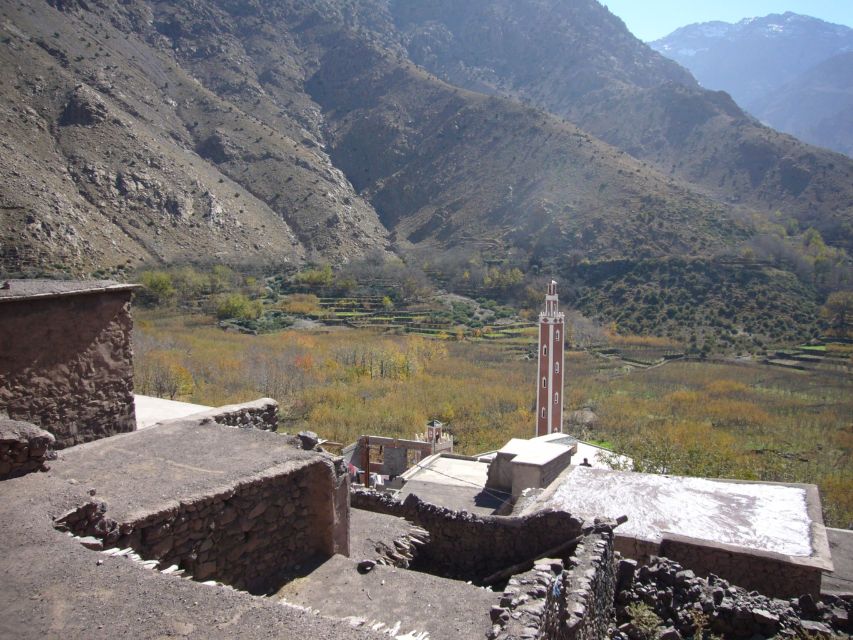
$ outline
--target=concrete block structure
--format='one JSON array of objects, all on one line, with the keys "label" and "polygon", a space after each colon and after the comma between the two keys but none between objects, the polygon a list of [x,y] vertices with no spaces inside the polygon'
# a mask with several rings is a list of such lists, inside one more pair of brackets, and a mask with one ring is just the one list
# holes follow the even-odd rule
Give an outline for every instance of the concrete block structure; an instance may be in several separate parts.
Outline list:
[{"label": "concrete block structure", "polygon": [[4,283],[0,291],[0,412],[5,412],[12,419],[30,422],[53,434],[58,449],[135,429],[130,301],[134,286],[107,281],[86,281],[13,280]]}]

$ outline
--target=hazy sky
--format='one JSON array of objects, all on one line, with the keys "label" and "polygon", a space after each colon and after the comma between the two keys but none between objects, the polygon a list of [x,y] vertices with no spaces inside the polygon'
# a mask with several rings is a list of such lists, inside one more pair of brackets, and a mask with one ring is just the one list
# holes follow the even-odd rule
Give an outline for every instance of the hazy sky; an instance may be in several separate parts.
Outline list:
[{"label": "hazy sky", "polygon": [[687,24],[717,20],[735,22],[747,17],[764,16],[771,13],[783,13],[787,11],[813,16],[831,22],[853,27],[853,0],[598,0],[624,21],[630,30],[640,39],[646,41],[658,39]]}]

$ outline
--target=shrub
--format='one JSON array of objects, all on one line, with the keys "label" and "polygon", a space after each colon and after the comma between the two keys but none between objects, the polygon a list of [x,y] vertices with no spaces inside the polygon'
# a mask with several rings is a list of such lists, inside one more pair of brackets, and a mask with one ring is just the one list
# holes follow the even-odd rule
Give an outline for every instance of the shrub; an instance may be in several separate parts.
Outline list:
[{"label": "shrub", "polygon": [[259,318],[262,312],[262,305],[260,301],[255,300],[251,300],[243,294],[236,293],[232,294],[226,294],[219,297],[216,304],[216,315],[220,319],[254,320]]}]

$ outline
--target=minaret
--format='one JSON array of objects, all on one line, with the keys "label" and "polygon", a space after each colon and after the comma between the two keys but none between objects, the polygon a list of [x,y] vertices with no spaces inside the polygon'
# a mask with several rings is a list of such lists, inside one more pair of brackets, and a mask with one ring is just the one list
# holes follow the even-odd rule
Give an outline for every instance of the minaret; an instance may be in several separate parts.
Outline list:
[{"label": "minaret", "polygon": [[564,361],[565,317],[558,309],[557,282],[552,280],[548,286],[544,311],[539,314],[539,339],[537,389],[536,436],[562,432],[563,410],[563,383]]}]

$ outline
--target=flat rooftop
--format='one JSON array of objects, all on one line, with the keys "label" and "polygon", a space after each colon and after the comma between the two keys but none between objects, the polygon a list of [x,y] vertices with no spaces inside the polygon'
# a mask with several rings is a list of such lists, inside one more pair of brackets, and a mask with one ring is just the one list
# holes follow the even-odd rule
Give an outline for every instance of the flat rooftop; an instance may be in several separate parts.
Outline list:
[{"label": "flat rooftop", "polygon": [[195,414],[211,411],[212,407],[152,397],[138,394],[134,396],[136,423],[137,429],[143,429],[165,421],[189,417]]},{"label": "flat rooftop", "polygon": [[[576,441],[568,436],[564,436],[555,442],[539,438],[529,440],[514,438],[508,441],[506,445],[500,449],[498,453],[513,455],[513,463],[526,464],[539,466],[544,465],[565,454],[567,449],[571,449],[576,445]],[[562,434],[552,434],[550,439],[554,441],[554,437]]]},{"label": "flat rooftop", "polygon": [[659,543],[664,533],[672,533],[702,540],[795,557],[806,558],[824,555],[825,541],[815,540],[814,523],[821,515],[815,513],[808,485],[790,485],[720,480],[613,471],[583,467],[571,467],[543,494],[532,508],[550,508],[566,510],[581,517],[616,517],[627,515],[629,520],[619,527],[618,534]]},{"label": "flat rooftop", "polygon": [[140,285],[130,284],[124,284],[109,280],[61,280],[39,279],[13,279],[0,282],[0,302],[27,299],[37,299],[110,292],[129,291],[136,289]]},{"label": "flat rooftop", "polygon": [[424,501],[455,510],[461,510],[482,515],[490,515],[504,503],[509,494],[485,488],[489,465],[476,459],[437,454],[424,459],[419,465],[406,472],[405,477],[407,481],[400,492],[399,499],[403,500],[410,494],[415,494]]},{"label": "flat rooftop", "polygon": [[21,639],[55,637],[105,640],[118,637],[154,639],[169,636],[260,639],[275,636],[349,640],[386,637],[366,629],[355,629],[345,622],[326,618],[228,588],[212,586],[143,568],[139,563],[85,549],[79,542],[53,528],[53,519],[94,499],[107,502],[107,516],[120,521],[173,506],[177,503],[300,466],[320,463],[322,456],[294,448],[285,437],[271,433],[186,421],[121,435],[62,450],[49,471],[0,482],[0,632],[0,636]]}]

